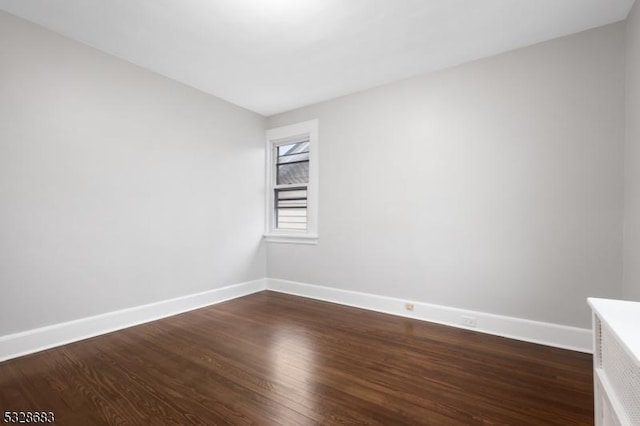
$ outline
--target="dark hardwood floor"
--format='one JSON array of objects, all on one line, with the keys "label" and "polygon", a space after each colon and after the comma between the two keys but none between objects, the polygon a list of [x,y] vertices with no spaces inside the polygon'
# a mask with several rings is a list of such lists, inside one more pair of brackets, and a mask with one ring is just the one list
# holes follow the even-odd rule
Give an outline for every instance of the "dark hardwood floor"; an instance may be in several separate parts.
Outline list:
[{"label": "dark hardwood floor", "polygon": [[384,425],[593,425],[591,356],[373,312],[269,292],[265,292],[2,363],[0,367],[0,415],[7,411],[53,411],[58,425],[155,425],[176,424],[299,425],[322,424],[353,425],[367,424]]}]

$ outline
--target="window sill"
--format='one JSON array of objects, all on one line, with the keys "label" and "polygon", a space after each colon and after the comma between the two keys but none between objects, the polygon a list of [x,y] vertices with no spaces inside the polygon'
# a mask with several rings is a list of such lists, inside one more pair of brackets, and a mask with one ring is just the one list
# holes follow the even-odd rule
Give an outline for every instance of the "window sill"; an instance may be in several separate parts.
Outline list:
[{"label": "window sill", "polygon": [[270,233],[268,234],[264,234],[264,238],[266,242],[271,243],[299,244],[312,245],[318,245],[318,236],[316,235],[303,234],[299,235],[293,234],[276,234]]}]

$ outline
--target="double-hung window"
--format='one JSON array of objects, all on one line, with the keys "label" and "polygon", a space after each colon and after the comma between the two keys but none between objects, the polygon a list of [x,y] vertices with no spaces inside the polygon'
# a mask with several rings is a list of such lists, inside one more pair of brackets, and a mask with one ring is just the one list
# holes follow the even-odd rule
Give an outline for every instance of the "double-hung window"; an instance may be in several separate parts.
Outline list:
[{"label": "double-hung window", "polygon": [[267,183],[266,240],[272,242],[299,243],[313,244],[317,243],[318,179],[318,124],[317,119],[293,125],[267,130]]}]

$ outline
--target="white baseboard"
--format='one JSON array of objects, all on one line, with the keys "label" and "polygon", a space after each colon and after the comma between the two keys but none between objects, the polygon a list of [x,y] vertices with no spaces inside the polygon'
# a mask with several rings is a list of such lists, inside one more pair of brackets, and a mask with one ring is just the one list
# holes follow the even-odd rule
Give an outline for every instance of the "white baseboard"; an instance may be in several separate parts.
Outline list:
[{"label": "white baseboard", "polygon": [[112,312],[8,335],[0,336],[0,362],[9,359],[81,340],[189,311],[265,290],[265,279],[259,279],[208,291]]},{"label": "white baseboard", "polygon": [[[308,284],[284,280],[267,278],[265,287],[269,290],[356,307],[379,312],[447,325],[519,340],[587,353],[592,353],[592,343],[591,330],[568,326],[498,315],[388,297]],[[476,318],[476,327],[469,327],[461,325],[462,316]],[[406,311],[405,302],[411,302],[414,306],[414,311]]]},{"label": "white baseboard", "polygon": [[[277,279],[266,278],[247,282],[150,304],[125,309],[8,335],[0,336],[0,362],[6,360],[100,335],[200,308],[262,291],[266,289],[279,292],[351,306],[384,313],[417,319],[530,342],[588,353],[592,352],[591,330],[461,309],[370,294]],[[473,328],[460,325],[461,316],[476,318],[477,326]],[[414,303],[414,311],[407,311],[404,307],[406,302]]]}]

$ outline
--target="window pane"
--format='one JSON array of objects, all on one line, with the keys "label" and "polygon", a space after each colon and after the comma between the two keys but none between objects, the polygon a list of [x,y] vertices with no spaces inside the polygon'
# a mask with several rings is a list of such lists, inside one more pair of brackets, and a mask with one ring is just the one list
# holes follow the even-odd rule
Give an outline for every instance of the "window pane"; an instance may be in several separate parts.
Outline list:
[{"label": "window pane", "polygon": [[278,146],[278,157],[285,157],[297,154],[308,153],[309,149],[309,141],[300,142],[291,144],[283,145]]},{"label": "window pane", "polygon": [[287,184],[308,183],[309,169],[309,141],[303,141],[301,142],[278,146],[276,164],[277,170],[276,183],[280,185]]},{"label": "window pane", "polygon": [[307,192],[306,188],[288,188],[286,189],[276,189],[275,193],[276,207],[275,205],[276,221],[276,229],[288,229],[307,230]]},{"label": "window pane", "polygon": [[280,185],[289,184],[308,183],[309,175],[309,163],[307,160],[306,162],[278,165],[277,168],[277,184]]},{"label": "window pane", "polygon": [[278,164],[282,164],[293,163],[303,161],[309,161],[309,152],[307,151],[308,152],[297,153],[288,155],[280,156],[278,159]]}]

